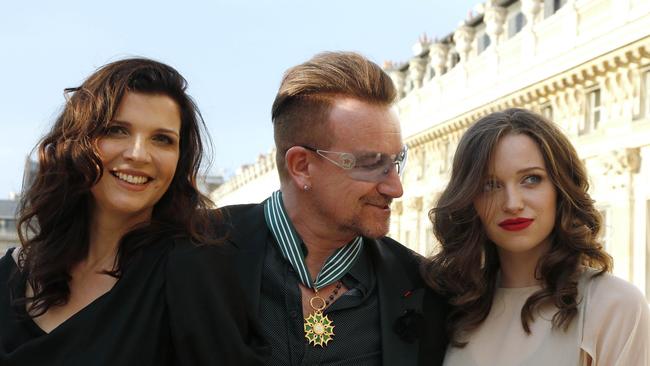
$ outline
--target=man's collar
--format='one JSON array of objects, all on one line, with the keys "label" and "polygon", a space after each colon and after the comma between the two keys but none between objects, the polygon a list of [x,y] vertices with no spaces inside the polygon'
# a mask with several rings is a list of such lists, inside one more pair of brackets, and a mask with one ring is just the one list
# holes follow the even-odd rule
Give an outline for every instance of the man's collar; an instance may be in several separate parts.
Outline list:
[{"label": "man's collar", "polygon": [[359,257],[363,247],[363,238],[358,236],[344,246],[336,250],[325,262],[316,279],[312,279],[305,263],[305,254],[302,248],[302,240],[294,227],[284,206],[281,191],[275,191],[264,203],[264,216],[268,227],[276,241],[282,254],[295,270],[301,282],[307,287],[318,289],[336,281],[349,271]]},{"label": "man's collar", "polygon": [[[307,256],[307,248],[299,233],[295,228],[284,203],[284,196],[281,190],[279,190],[272,193],[273,194],[263,202],[264,205],[271,204],[277,213],[277,214],[272,215],[277,217],[277,225],[269,225],[267,220],[267,226],[271,232],[274,232],[274,226],[281,230],[281,239],[283,242],[287,241],[291,241],[299,244],[302,249],[303,254]],[[345,244],[348,245],[357,240],[362,240],[362,236],[357,236]]]}]

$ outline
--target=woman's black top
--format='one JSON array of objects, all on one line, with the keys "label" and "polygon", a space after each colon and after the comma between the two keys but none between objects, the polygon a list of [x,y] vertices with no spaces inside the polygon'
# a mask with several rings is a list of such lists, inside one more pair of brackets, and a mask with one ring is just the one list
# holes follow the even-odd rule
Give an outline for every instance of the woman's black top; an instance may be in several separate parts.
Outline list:
[{"label": "woman's black top", "polygon": [[130,263],[112,289],[88,305],[49,333],[44,332],[26,313],[24,305],[16,305],[12,298],[24,297],[26,281],[9,252],[0,259],[0,366],[57,365],[111,365],[161,365],[250,365],[263,364],[268,349],[246,307],[225,248],[220,246],[194,246],[187,241],[169,241],[145,247]]}]

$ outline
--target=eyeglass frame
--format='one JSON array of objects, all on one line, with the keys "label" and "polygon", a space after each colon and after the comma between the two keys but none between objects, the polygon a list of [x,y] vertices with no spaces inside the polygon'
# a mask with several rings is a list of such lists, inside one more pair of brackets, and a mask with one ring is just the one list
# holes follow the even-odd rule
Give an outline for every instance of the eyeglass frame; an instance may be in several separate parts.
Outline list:
[{"label": "eyeglass frame", "polygon": [[[350,171],[356,167],[357,157],[355,154],[348,152],[330,151],[328,150],[318,149],[308,145],[295,145],[295,146],[301,147],[315,153],[331,163],[347,171]],[[397,174],[401,178],[405,169],[408,156],[408,146],[403,144],[400,152],[396,154],[388,154],[376,152],[365,152],[372,154],[378,154],[381,156],[389,156],[391,161],[390,165],[384,166],[382,173],[377,177],[384,177],[380,179],[363,179],[352,177],[352,179],[371,182],[380,182],[386,179],[393,166],[396,166]],[[335,154],[339,156],[340,161],[330,158],[325,154]]]}]

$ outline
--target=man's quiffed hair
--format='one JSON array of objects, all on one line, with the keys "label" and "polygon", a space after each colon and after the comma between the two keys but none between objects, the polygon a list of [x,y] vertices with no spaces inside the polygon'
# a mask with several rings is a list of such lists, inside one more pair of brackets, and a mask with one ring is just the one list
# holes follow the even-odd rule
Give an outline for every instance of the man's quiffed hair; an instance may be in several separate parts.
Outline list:
[{"label": "man's quiffed hair", "polygon": [[326,123],[334,99],[338,97],[351,97],[369,103],[383,105],[392,105],[396,100],[397,92],[391,79],[377,64],[354,52],[326,52],[317,55],[308,61],[287,70],[272,106],[272,119],[274,126],[274,136],[276,147],[276,161],[281,180],[286,177],[285,155],[287,150],[293,146],[300,145],[316,146],[321,149],[328,149],[332,142]]}]

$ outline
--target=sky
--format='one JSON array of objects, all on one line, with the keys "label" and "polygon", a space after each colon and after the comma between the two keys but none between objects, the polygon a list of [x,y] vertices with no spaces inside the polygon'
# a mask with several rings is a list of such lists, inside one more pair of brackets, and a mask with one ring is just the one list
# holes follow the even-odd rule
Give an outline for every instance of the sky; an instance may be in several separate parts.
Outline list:
[{"label": "sky", "polygon": [[137,56],[152,58],[174,66],[189,82],[188,92],[197,103],[205,121],[212,141],[211,165],[205,167],[209,174],[231,176],[241,164],[254,163],[260,154],[268,153],[273,145],[270,109],[283,73],[288,68],[305,61],[318,52],[341,50],[359,52],[380,65],[385,61],[404,62],[411,58],[413,45],[423,33],[432,38],[441,38],[453,32],[480,0],[330,0],[326,1],[304,0],[186,0],[182,2],[165,0],[122,0],[100,1],[76,0],[5,1],[0,6],[0,170],[0,199],[7,199],[11,192],[20,192],[25,158],[52,125],[64,102],[63,88],[79,86],[83,80],[103,64],[123,58]]}]

